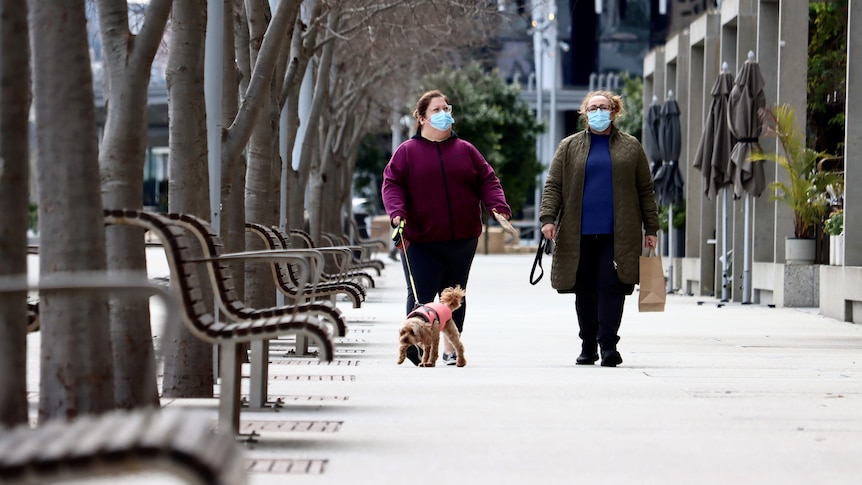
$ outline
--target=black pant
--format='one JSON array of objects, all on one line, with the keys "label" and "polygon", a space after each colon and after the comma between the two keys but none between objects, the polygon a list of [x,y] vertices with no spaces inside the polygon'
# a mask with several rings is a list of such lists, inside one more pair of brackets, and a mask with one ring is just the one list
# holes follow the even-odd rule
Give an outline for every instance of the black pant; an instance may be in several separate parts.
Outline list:
[{"label": "black pant", "polygon": [[580,328],[579,336],[582,340],[584,349],[590,351],[594,351],[597,343],[604,350],[615,349],[619,338],[618,334],[626,295],[633,293],[634,285],[622,283],[618,277],[614,260],[614,241],[612,235],[582,235],[581,240],[575,289],[576,297],[576,310]]},{"label": "black pant", "polygon": [[[458,285],[466,289],[469,274],[478,243],[478,238],[422,243],[410,242],[406,257],[402,257],[402,263],[405,273],[407,285],[407,300],[406,309],[407,313],[411,312],[417,303],[414,296],[413,289],[415,284],[417,296],[420,304],[431,302],[447,287]],[[466,295],[459,309],[453,312],[453,320],[460,333],[462,331],[466,312]]]}]

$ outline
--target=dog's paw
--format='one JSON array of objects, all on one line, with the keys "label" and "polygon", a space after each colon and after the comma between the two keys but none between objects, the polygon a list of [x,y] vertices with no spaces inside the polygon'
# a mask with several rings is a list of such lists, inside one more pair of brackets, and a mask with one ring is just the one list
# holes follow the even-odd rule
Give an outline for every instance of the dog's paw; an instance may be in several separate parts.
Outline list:
[{"label": "dog's paw", "polygon": [[458,367],[462,367],[466,366],[466,360],[462,358],[461,359],[460,355],[456,362],[456,366]]}]

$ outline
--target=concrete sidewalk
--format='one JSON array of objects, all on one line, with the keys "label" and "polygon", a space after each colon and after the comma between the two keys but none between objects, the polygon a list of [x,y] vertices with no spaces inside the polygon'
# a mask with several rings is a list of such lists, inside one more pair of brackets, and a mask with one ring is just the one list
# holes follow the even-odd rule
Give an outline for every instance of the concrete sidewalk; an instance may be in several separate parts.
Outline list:
[{"label": "concrete sidewalk", "polygon": [[[627,302],[619,347],[625,363],[616,368],[573,365],[579,350],[573,295],[559,295],[550,288],[550,257],[545,257],[545,277],[536,287],[527,283],[533,255],[477,255],[468,290],[468,314],[463,337],[468,367],[417,368],[410,364],[396,365],[398,327],[403,316],[406,291],[400,265],[387,260],[387,269],[360,310],[339,302],[350,322],[349,335],[338,345],[335,363],[321,365],[312,360],[283,358],[286,343],[274,342],[270,372],[270,396],[282,396],[285,403],[278,411],[242,411],[243,424],[291,427],[292,431],[263,430],[261,439],[247,448],[254,484],[305,484],[570,483],[859,483],[862,471],[862,327],[822,317],[810,311],[729,304],[719,309],[714,299],[669,295],[666,313],[637,313],[636,292]],[[164,401],[167,406],[201,406],[216,415],[216,400]],[[282,472],[289,466],[297,467],[288,477]]]}]

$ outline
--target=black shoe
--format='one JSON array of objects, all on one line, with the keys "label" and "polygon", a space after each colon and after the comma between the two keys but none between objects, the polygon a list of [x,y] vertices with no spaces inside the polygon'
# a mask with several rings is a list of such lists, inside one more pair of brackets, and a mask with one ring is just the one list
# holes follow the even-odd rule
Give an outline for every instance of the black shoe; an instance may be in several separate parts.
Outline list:
[{"label": "black shoe", "polygon": [[422,357],[422,351],[419,347],[415,345],[411,345],[406,352],[406,356],[413,364],[417,366],[421,363]]},{"label": "black shoe", "polygon": [[597,352],[582,351],[582,353],[577,357],[576,362],[577,365],[592,365],[599,360],[599,356]]},{"label": "black shoe", "polygon": [[604,351],[604,349],[601,353],[602,360],[601,362],[601,366],[608,367],[615,367],[623,362],[623,361],[619,352],[615,350],[610,350]]}]

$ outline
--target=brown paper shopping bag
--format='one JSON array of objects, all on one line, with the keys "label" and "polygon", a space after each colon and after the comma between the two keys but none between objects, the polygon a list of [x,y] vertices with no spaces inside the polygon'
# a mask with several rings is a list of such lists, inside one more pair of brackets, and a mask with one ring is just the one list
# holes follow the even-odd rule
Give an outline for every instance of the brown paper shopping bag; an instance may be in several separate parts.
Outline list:
[{"label": "brown paper shopping bag", "polygon": [[650,248],[648,254],[639,256],[640,274],[638,308],[640,312],[663,312],[665,308],[666,298],[666,289],[664,273],[660,256],[656,254],[654,248]]}]

